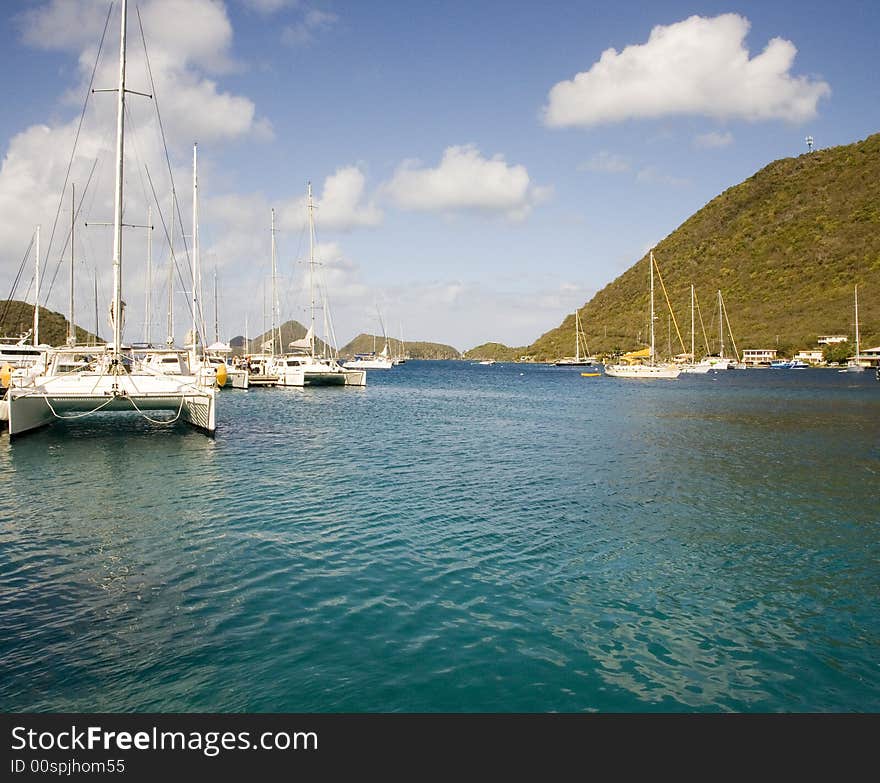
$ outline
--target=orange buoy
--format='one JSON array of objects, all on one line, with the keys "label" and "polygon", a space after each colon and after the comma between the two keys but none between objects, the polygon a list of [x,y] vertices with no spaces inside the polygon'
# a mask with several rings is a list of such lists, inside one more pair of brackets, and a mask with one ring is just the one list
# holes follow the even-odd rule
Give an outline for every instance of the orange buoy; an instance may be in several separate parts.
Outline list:
[{"label": "orange buoy", "polygon": [[0,384],[3,388],[7,388],[11,385],[12,368],[10,364],[4,363],[0,371]]}]

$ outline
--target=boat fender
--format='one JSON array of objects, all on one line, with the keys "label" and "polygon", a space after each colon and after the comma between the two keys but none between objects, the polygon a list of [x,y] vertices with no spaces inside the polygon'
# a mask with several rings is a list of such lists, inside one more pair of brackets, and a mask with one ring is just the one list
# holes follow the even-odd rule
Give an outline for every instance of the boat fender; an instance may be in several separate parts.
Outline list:
[{"label": "boat fender", "polygon": [[216,381],[217,385],[221,387],[225,386],[227,379],[227,372],[225,364],[221,364],[217,366],[216,373]]},{"label": "boat fender", "polygon": [[12,368],[10,364],[4,363],[0,371],[0,385],[4,388],[8,388],[11,383],[12,372]]}]

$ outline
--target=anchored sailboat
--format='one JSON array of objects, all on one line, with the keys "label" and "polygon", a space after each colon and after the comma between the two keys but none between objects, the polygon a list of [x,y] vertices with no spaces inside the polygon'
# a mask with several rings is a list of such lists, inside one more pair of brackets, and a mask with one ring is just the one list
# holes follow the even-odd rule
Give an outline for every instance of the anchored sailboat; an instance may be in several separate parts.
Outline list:
[{"label": "anchored sailboat", "polygon": [[643,379],[674,379],[678,377],[681,371],[680,367],[673,364],[656,362],[655,339],[654,284],[654,270],[655,262],[652,249],[649,256],[650,276],[650,350],[647,363],[641,364],[613,364],[605,366],[605,374],[613,377]]},{"label": "anchored sailboat", "polygon": [[[213,389],[200,387],[190,374],[170,375],[147,363],[145,357],[122,345],[123,314],[122,287],[122,230],[124,171],[124,129],[125,121],[127,0],[122,0],[117,111],[113,262],[113,298],[111,306],[113,342],[102,349],[96,346],[68,346],[54,351],[46,372],[20,385],[13,385],[8,396],[9,432],[12,437],[57,420],[78,420],[98,413],[113,412],[138,413],[153,424],[166,425],[182,420],[210,434],[215,432],[215,394]],[[173,413],[171,418],[153,419],[155,410]]]},{"label": "anchored sailboat", "polygon": [[[316,351],[315,318],[316,301],[315,280],[315,260],[314,256],[315,236],[311,182],[308,187],[309,246],[310,250],[309,267],[310,325],[304,338],[290,342],[288,346],[292,351],[279,358],[275,364],[279,372],[279,385],[318,386],[366,386],[366,371],[344,367],[332,356],[321,355]],[[328,315],[326,299],[323,304],[326,328]],[[282,383],[282,377],[288,377],[289,381]]]},{"label": "anchored sailboat", "polygon": [[[555,366],[589,366],[596,363],[595,357],[591,356],[587,347],[585,335],[580,324],[579,311],[575,310],[575,353],[574,357],[566,357],[555,362]],[[581,348],[582,344],[584,349],[583,356],[581,353]]]}]

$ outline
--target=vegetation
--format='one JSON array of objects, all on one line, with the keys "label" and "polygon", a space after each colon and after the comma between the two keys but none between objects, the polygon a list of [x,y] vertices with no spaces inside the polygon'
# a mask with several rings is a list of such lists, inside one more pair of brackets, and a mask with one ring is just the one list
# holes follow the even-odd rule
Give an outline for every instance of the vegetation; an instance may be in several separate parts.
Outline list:
[{"label": "vegetation", "polygon": [[511,348],[499,343],[493,342],[489,342],[471,349],[463,354],[462,358],[470,360],[475,360],[479,361],[492,359],[507,362],[519,360],[522,355],[528,351],[523,347],[517,347]]},{"label": "vegetation", "polygon": [[[720,288],[737,349],[777,348],[783,356],[815,345],[819,334],[853,334],[853,285],[859,284],[860,328],[863,347],[880,344],[880,133],[859,142],[776,161],[740,184],[719,195],[658,244],[653,250],[685,342],[689,345],[690,286],[693,282],[713,353],[718,349],[717,292]],[[580,320],[592,353],[633,350],[646,344],[648,332],[648,259],[646,255],[580,308]],[[570,354],[574,324],[573,314],[519,353],[532,354],[536,360],[551,360]],[[658,282],[657,287],[657,352],[666,352],[668,340],[667,308]],[[698,353],[705,350],[699,325],[697,331]],[[672,353],[682,350],[672,329]]]},{"label": "vegetation", "polygon": [[[436,343],[415,341],[402,343],[398,340],[393,338],[387,338],[389,356],[395,356],[403,354],[412,359],[460,359],[460,352],[452,346]],[[362,333],[338,350],[341,357],[352,357],[357,353],[368,353],[374,350],[380,352],[386,341],[384,337]]]},{"label": "vegetation", "polygon": [[847,343],[835,343],[825,345],[822,352],[823,360],[829,364],[835,364],[846,363],[847,359],[854,354],[854,346]]},{"label": "vegetation", "polygon": [[[17,300],[6,300],[0,304],[0,335],[8,337],[18,337],[30,331],[33,325],[33,305]],[[40,306],[39,313],[40,318],[39,333],[40,343],[55,346],[63,345],[67,340],[68,322],[65,316]],[[77,342],[84,344],[96,342],[95,336],[76,325],[75,330]]]}]

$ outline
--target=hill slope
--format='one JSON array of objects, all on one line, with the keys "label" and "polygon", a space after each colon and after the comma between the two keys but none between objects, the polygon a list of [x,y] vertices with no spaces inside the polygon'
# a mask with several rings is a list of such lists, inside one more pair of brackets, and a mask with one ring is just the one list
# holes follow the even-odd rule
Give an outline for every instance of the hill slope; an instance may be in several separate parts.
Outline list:
[{"label": "hill slope", "polygon": [[[654,251],[683,338],[690,347],[690,286],[693,282],[713,351],[718,347],[717,289],[721,289],[737,348],[775,348],[788,353],[814,344],[818,335],[835,333],[853,336],[853,285],[859,284],[859,320],[863,348],[880,344],[880,133],[861,142],[776,161],[740,184],[719,195],[658,244]],[[591,352],[635,349],[647,341],[649,302],[649,269],[647,255],[600,291],[579,312]],[[546,333],[525,350],[537,359],[552,359],[571,353],[574,331],[573,313],[557,328]],[[668,313],[660,283],[656,279],[657,351],[665,354],[668,342]],[[701,352],[702,337],[698,320],[697,353]],[[672,328],[673,352],[680,350]]]},{"label": "hill slope", "polygon": [[[403,345],[403,350],[411,359],[460,359],[460,352],[452,346],[438,343],[411,341],[406,341]],[[362,333],[338,350],[341,357],[352,357],[357,353],[367,353],[374,350],[381,351],[385,341],[384,337]],[[399,340],[392,338],[387,338],[389,355],[396,355],[401,352],[401,344]]]},{"label": "hill slope", "polygon": [[[11,337],[17,337],[31,329],[33,324],[33,305],[17,300],[5,300],[0,303],[0,335]],[[39,312],[40,316],[39,335],[40,343],[55,346],[61,346],[66,342],[68,320],[62,315],[41,306]],[[75,326],[77,342],[83,344],[88,344],[95,341],[94,335],[78,326]]]}]

